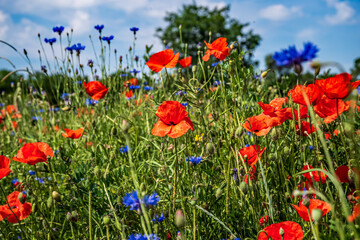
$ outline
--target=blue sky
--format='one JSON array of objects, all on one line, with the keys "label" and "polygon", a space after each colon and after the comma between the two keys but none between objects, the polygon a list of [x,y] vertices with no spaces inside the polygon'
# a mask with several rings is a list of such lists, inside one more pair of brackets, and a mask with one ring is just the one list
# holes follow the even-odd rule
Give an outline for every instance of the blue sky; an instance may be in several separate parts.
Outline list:
[{"label": "blue sky", "polygon": [[[25,48],[28,52],[33,64],[36,69],[40,69],[37,50],[41,49],[37,36],[39,32],[42,38],[58,37],[52,31],[52,27],[60,25],[65,26],[65,33],[74,28],[73,43],[79,42],[86,46],[86,50],[82,54],[82,63],[86,64],[87,60],[95,58],[89,39],[89,33],[95,41],[95,48],[100,49],[96,31],[93,27],[98,24],[105,24],[103,36],[114,35],[115,38],[111,45],[118,50],[118,55],[125,55],[134,38],[129,28],[135,26],[141,28],[137,35],[137,52],[140,56],[144,52],[145,44],[154,45],[153,52],[163,50],[162,43],[154,36],[156,27],[163,27],[167,25],[163,19],[167,11],[176,11],[181,8],[182,4],[192,3],[193,0],[176,1],[154,0],[54,0],[0,0],[0,39],[10,43],[21,52]],[[305,41],[312,41],[320,49],[317,60],[322,61],[339,61],[348,71],[353,65],[354,59],[360,56],[360,0],[343,1],[339,0],[309,0],[295,1],[275,0],[271,1],[261,0],[196,0],[197,4],[211,7],[224,7],[227,3],[231,5],[230,16],[242,22],[249,22],[250,26],[248,28],[261,35],[262,39],[260,46],[255,50],[255,58],[261,61],[260,68],[264,70],[264,57],[268,54],[286,48],[290,45],[296,45],[299,50]],[[16,53],[5,45],[0,46],[0,57],[5,57],[12,61],[18,69],[28,66]],[[0,68],[12,69],[11,65],[0,58]],[[52,55],[49,46],[45,46],[49,59]],[[58,42],[55,46],[56,55],[60,56]]]}]

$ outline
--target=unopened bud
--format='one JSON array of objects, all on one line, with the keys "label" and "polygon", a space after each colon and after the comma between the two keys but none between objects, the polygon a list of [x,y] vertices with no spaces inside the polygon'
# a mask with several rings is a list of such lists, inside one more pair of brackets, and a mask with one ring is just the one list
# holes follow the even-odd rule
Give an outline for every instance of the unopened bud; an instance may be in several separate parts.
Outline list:
[{"label": "unopened bud", "polygon": [[70,221],[72,220],[72,216],[70,212],[68,212],[66,216],[66,218],[69,222]]},{"label": "unopened bud", "polygon": [[197,198],[193,198],[190,200],[190,204],[193,206],[195,206],[197,202]]},{"label": "unopened bud", "polygon": [[344,128],[344,133],[346,137],[351,138],[352,138],[355,132],[354,131],[354,126],[353,124],[348,122],[344,122],[343,126]]},{"label": "unopened bud", "polygon": [[121,128],[126,134],[130,128],[130,124],[125,120],[123,120],[121,126]]},{"label": "unopened bud", "polygon": [[71,212],[72,220],[72,221],[77,222],[79,215],[77,212],[77,210],[76,212],[75,210]]},{"label": "unopened bud", "polygon": [[241,192],[245,193],[243,194],[247,193],[248,188],[248,184],[247,186],[246,182],[242,181],[240,184],[240,188]]},{"label": "unopened bud", "polygon": [[23,204],[25,203],[25,196],[21,191],[18,196],[18,199],[22,205]]},{"label": "unopened bud", "polygon": [[237,138],[241,138],[243,134],[244,133],[243,128],[244,127],[240,126],[236,129],[235,133],[235,137]]},{"label": "unopened bud", "polygon": [[52,193],[52,197],[56,202],[60,202],[61,200],[61,196],[57,191],[53,191]]},{"label": "unopened bud", "polygon": [[177,210],[175,214],[175,225],[179,228],[183,228],[185,225],[185,218],[182,210]]},{"label": "unopened bud", "polygon": [[196,71],[196,65],[193,65],[192,68],[192,72],[195,73]]},{"label": "unopened bud", "polygon": [[214,154],[216,149],[214,144],[211,142],[210,142],[206,144],[206,152],[209,156],[210,155]]},{"label": "unopened bud", "polygon": [[297,63],[295,63],[294,66],[294,72],[298,74],[299,76],[302,72],[302,65]]},{"label": "unopened bud", "polygon": [[270,136],[273,141],[276,141],[280,138],[281,134],[281,130],[276,128],[273,128],[271,131]]},{"label": "unopened bud", "polygon": [[272,70],[270,69],[267,70],[261,73],[261,77],[264,78],[266,78],[267,74]]},{"label": "unopened bud", "polygon": [[111,221],[111,220],[109,216],[105,216],[103,219],[103,222],[105,225],[109,225]]},{"label": "unopened bud", "polygon": [[284,236],[285,232],[283,228],[280,228],[279,231],[280,236]]},{"label": "unopened bud", "polygon": [[322,216],[323,213],[321,209],[313,209],[311,213],[312,219],[317,223],[321,220]]},{"label": "unopened bud", "polygon": [[215,196],[217,199],[221,197],[222,195],[222,189],[220,188],[218,188],[215,193]]},{"label": "unopened bud", "polygon": [[95,166],[94,170],[94,174],[96,178],[100,178],[101,172],[101,170],[99,166]]},{"label": "unopened bud", "polygon": [[53,199],[54,198],[50,197],[48,198],[46,203],[48,208],[51,208],[53,205]]}]

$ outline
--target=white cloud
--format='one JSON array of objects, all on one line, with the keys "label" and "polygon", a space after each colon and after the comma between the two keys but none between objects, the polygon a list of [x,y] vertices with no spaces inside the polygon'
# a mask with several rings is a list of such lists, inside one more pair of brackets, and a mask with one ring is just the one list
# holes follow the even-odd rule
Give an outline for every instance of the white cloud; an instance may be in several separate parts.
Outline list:
[{"label": "white cloud", "polygon": [[2,25],[0,29],[0,39],[4,39],[6,35],[9,28],[9,27],[10,26],[6,25],[6,21],[8,17],[5,13],[0,10],[0,24]]},{"label": "white cloud", "polygon": [[300,41],[313,41],[315,37],[317,32],[319,32],[312,28],[307,28],[305,29],[304,29],[300,31],[296,34],[296,38]]},{"label": "white cloud", "polygon": [[330,24],[333,25],[341,24],[345,23],[350,22],[354,19],[352,19],[353,15],[354,17],[355,11],[351,6],[349,6],[348,2],[341,2],[337,0],[326,0],[328,6],[333,7],[336,9],[336,13],[333,15],[326,15],[325,17],[325,21]]},{"label": "white cloud", "polygon": [[288,8],[285,6],[281,4],[275,4],[277,5],[272,5],[260,10],[259,14],[261,18],[262,18],[274,21],[286,20],[296,15],[302,15],[300,7],[295,6],[290,8]]},{"label": "white cloud", "polygon": [[70,20],[70,27],[73,28],[75,34],[81,35],[83,33],[89,32],[91,24],[89,21],[90,20],[90,16],[87,12],[79,10],[78,10],[73,14],[74,18]]}]

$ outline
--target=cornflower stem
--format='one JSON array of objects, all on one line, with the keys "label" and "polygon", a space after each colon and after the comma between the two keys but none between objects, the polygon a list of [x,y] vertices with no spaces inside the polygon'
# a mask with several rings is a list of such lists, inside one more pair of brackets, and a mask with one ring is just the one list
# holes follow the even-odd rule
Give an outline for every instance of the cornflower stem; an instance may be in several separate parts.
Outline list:
[{"label": "cornflower stem", "polygon": [[193,240],[196,240],[196,209],[194,206],[193,211]]},{"label": "cornflower stem", "polygon": [[92,240],[92,226],[91,215],[92,217],[91,210],[91,191],[89,191],[89,209],[88,207],[89,215],[89,239]]}]

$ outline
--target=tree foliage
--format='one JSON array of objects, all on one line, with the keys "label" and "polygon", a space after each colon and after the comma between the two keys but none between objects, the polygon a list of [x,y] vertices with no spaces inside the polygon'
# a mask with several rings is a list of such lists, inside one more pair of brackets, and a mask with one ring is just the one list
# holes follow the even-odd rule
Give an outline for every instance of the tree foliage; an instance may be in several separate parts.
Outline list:
[{"label": "tree foliage", "polygon": [[[169,25],[165,28],[158,28],[156,36],[160,38],[166,46],[184,54],[185,44],[187,44],[187,55],[193,56],[196,62],[197,51],[199,50],[199,42],[204,47],[204,40],[213,42],[212,41],[220,37],[226,37],[229,42],[237,41],[241,50],[244,50],[248,53],[244,59],[245,64],[256,64],[258,63],[253,61],[253,50],[259,45],[261,38],[258,34],[254,34],[252,30],[246,32],[245,29],[250,23],[240,23],[238,20],[229,18],[230,4],[220,9],[216,8],[212,9],[202,6],[198,6],[194,3],[189,5],[184,5],[180,11],[176,12],[168,13],[164,19]],[[211,31],[211,36],[208,35]]]}]

